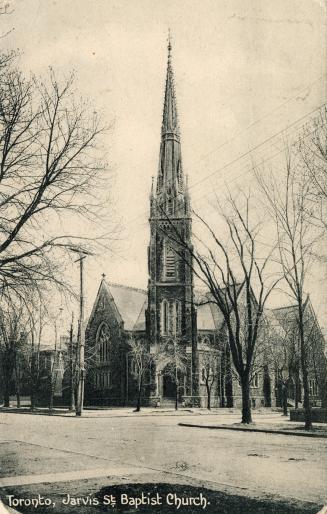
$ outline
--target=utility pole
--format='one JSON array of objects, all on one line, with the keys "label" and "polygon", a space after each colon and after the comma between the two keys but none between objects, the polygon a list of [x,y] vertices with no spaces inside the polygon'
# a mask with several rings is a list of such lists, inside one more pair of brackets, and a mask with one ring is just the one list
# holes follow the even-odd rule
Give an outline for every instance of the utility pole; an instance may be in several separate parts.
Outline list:
[{"label": "utility pole", "polygon": [[70,406],[69,410],[71,411],[75,411],[75,370],[76,354],[73,348],[73,331],[74,313],[72,313],[72,318],[70,330],[69,341],[69,345],[70,367]]},{"label": "utility pole", "polygon": [[[59,349],[58,346],[58,337],[57,320],[56,318],[54,323],[55,335],[55,345],[52,363],[51,362],[50,372],[51,386],[49,406],[49,410],[52,411],[54,407],[54,398],[55,390],[57,383],[59,368],[59,361],[61,348],[60,335],[59,338]],[[60,328],[62,325],[62,314],[64,308],[60,307],[59,312],[59,320]]]},{"label": "utility pole", "polygon": [[78,326],[79,330],[78,341],[78,382],[77,397],[76,416],[82,416],[83,411],[84,399],[85,370],[85,359],[84,355],[85,349],[85,338],[84,315],[85,298],[84,295],[84,259],[89,255],[93,255],[93,254],[79,247],[70,247],[71,251],[79,254],[79,258],[74,262],[79,262],[80,266],[80,286],[79,317],[79,321]]},{"label": "utility pole", "polygon": [[86,254],[84,254],[80,251],[80,256],[78,260],[80,264],[80,309],[79,324],[78,359],[79,368],[78,373],[78,382],[77,401],[76,416],[82,416],[83,411],[84,399],[85,368],[84,356],[85,348],[84,316],[84,259],[86,258]]}]

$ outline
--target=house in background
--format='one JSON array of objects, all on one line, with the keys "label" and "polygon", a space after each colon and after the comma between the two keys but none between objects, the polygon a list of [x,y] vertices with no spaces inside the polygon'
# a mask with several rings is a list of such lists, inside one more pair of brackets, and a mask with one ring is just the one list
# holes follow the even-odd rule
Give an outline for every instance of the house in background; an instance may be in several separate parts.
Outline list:
[{"label": "house in background", "polygon": [[[304,303],[304,332],[306,344],[306,352],[309,376],[309,386],[311,402],[312,406],[327,406],[327,387],[326,364],[326,342],[315,313],[309,295]],[[301,369],[299,339],[298,316],[298,310],[296,304],[279,308],[273,310],[274,314],[280,325],[283,329],[289,345],[289,367],[288,372],[289,376],[288,391],[288,396],[295,408],[302,400],[303,395],[302,390]],[[277,402],[279,405],[281,394],[278,390],[277,397]]]}]

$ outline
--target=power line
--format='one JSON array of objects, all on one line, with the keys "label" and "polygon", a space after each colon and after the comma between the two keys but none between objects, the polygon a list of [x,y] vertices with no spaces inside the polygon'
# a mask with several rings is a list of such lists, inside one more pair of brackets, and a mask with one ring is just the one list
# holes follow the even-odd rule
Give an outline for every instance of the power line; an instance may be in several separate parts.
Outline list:
[{"label": "power line", "polygon": [[[194,188],[206,181],[216,174],[227,169],[242,159],[250,155],[257,150],[275,138],[286,132],[289,129],[313,114],[320,109],[321,109],[322,105],[316,106],[316,108],[297,119],[293,122],[276,133],[270,136],[266,139],[252,148],[248,150],[219,168],[189,186],[189,190]],[[148,214],[148,209],[141,214],[127,222],[128,226],[132,224],[139,219],[142,218]],[[243,174],[240,174],[239,176],[227,182],[227,184],[233,182]],[[269,160],[282,152],[280,149],[276,154],[265,161]]]},{"label": "power line", "polygon": [[[245,166],[243,171],[235,177],[231,178],[228,182],[224,181],[222,177],[221,181],[226,185],[224,186],[227,186],[253,170],[253,166],[249,167],[246,170],[246,166]],[[283,152],[284,148],[279,149],[277,152],[265,159],[260,162],[261,166],[267,162],[273,159]],[[213,191],[207,192],[203,195],[195,199],[196,202],[215,193],[215,190],[211,190]],[[311,132],[305,136],[304,139],[308,137],[313,133]]]},{"label": "power line", "polygon": [[310,88],[321,80],[326,79],[326,75],[324,73],[314,81],[309,84],[307,84],[304,88],[300,89],[296,95],[288,99],[274,108],[270,111],[266,113],[260,118],[254,121],[248,125],[243,129],[236,132],[236,134],[229,139],[224,142],[216,148],[206,154],[203,155],[200,160],[195,163],[196,164],[225,146],[236,139],[240,135],[259,123],[267,117],[286,105],[290,102],[297,99],[300,93]]},{"label": "power line", "polygon": [[245,152],[228,163],[214,171],[208,175],[196,182],[191,185],[188,189],[191,189],[195,187],[199,184],[207,180],[217,173],[224,170],[237,162],[243,158],[249,155],[254,152],[268,142],[272,140],[276,137],[282,134],[287,130],[296,124],[320,109],[322,105],[320,105],[305,115],[299,118],[286,127],[282,129],[278,132],[269,137],[249,150]]}]

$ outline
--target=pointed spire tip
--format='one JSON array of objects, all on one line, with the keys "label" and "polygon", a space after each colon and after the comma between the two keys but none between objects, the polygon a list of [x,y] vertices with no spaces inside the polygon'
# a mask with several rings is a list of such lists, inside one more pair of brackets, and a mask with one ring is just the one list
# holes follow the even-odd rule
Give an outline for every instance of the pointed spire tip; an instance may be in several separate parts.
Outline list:
[{"label": "pointed spire tip", "polygon": [[169,27],[168,30],[168,58],[169,60],[171,56],[172,44],[171,31]]}]

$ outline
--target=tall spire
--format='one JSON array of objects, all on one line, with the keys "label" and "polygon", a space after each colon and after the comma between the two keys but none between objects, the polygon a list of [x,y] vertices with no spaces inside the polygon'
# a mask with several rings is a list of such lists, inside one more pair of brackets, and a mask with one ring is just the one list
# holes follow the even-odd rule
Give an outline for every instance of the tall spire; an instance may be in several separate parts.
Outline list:
[{"label": "tall spire", "polygon": [[162,136],[167,135],[173,135],[177,138],[179,138],[179,131],[177,111],[174,84],[174,79],[172,65],[172,57],[171,53],[172,49],[172,44],[170,30],[169,28],[168,43],[168,58],[166,80],[164,105],[162,125]]},{"label": "tall spire", "polygon": [[157,208],[157,216],[163,210],[170,215],[176,215],[181,216],[187,214],[188,210],[187,205],[189,204],[185,200],[180,138],[174,82],[172,63],[172,45],[170,32],[169,30],[168,43],[168,57],[165,87],[164,104],[161,131],[161,138],[159,164],[156,192],[156,202],[153,203],[153,214]]}]

